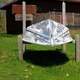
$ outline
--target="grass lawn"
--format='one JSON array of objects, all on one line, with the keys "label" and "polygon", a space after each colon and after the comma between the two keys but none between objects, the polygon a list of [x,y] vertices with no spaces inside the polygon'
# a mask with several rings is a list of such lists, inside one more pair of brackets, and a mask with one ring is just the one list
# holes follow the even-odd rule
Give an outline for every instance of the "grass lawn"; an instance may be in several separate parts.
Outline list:
[{"label": "grass lawn", "polygon": [[75,47],[73,43],[71,43],[67,44],[67,50],[65,54],[62,53],[61,48],[63,46],[56,47],[46,46],[42,46],[30,44],[26,45],[27,49],[26,48],[26,53],[24,55],[24,59],[26,59],[22,62],[19,61],[18,56],[17,38],[17,36],[16,35],[12,35],[0,34],[0,80],[80,80],[80,62],[75,62],[74,59],[74,55],[75,49],[74,51]]}]

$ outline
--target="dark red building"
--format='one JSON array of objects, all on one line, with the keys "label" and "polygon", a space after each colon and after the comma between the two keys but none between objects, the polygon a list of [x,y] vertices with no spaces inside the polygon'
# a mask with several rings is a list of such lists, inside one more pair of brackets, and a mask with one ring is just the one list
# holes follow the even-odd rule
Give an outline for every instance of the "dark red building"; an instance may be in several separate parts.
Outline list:
[{"label": "dark red building", "polygon": [[[33,22],[36,22],[36,20],[39,21],[38,19],[41,19],[39,20],[43,19],[50,18],[50,17],[55,20],[62,23],[62,4],[63,0],[26,0],[26,12],[27,14],[31,14],[33,17]],[[21,17],[22,13],[22,1],[24,0],[15,0],[11,2],[6,4],[3,4],[0,6],[1,10],[6,10],[6,22],[7,20],[6,24],[7,23],[6,25],[7,33],[22,33],[22,21]],[[64,0],[66,4],[66,12],[67,20],[67,24],[73,25],[77,24],[75,25],[80,25],[80,21],[79,23],[80,19],[80,0]],[[27,26],[31,24],[32,23],[28,20],[29,21],[26,21]]]}]

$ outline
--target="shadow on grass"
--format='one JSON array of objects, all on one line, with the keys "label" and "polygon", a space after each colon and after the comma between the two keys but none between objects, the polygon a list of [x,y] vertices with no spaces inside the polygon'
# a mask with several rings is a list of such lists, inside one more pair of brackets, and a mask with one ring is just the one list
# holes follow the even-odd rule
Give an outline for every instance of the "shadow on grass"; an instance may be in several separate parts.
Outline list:
[{"label": "shadow on grass", "polygon": [[24,60],[31,63],[35,65],[46,67],[49,66],[53,66],[65,64],[69,59],[68,58],[66,55],[66,53],[62,53],[60,50],[50,51],[45,51],[47,50],[43,51],[34,51],[26,50],[26,52],[24,54]]}]

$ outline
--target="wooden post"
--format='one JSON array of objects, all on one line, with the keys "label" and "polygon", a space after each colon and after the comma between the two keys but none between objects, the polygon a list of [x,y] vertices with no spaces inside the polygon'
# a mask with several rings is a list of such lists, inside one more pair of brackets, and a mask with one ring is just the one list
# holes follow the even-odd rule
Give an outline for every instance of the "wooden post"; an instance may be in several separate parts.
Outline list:
[{"label": "wooden post", "polygon": [[[23,39],[25,37],[26,29],[26,2],[24,0],[22,3],[22,15],[23,21],[22,19],[23,23],[23,37],[22,35]],[[22,48],[23,54],[25,52],[26,44],[22,42]]]},{"label": "wooden post", "polygon": [[75,46],[76,50],[75,55],[75,59],[76,61],[80,61],[80,35],[78,34],[77,33],[75,40],[76,38],[76,48]]},{"label": "wooden post", "polygon": [[23,55],[25,51],[26,45],[27,44],[23,43],[22,38],[26,37],[25,36],[26,28],[26,2],[24,0],[22,3],[22,20],[23,26],[22,24],[23,28],[23,35],[19,35],[18,38],[18,44],[19,56],[19,60],[22,61],[23,61]]},{"label": "wooden post", "polygon": [[73,22],[73,26],[75,21],[74,13],[72,13]]},{"label": "wooden post", "polygon": [[18,46],[19,56],[19,60],[21,60],[22,62],[23,58],[23,54],[22,43],[22,36],[20,34],[18,37]]},{"label": "wooden post", "polygon": [[56,17],[55,13],[56,14],[54,10],[54,20],[56,20],[56,19],[55,15]]},{"label": "wooden post", "polygon": [[24,37],[26,30],[26,2],[24,0],[22,3],[23,7],[22,5],[22,17],[23,19],[22,18],[23,24],[23,37]]},{"label": "wooden post", "polygon": [[[62,5],[62,12],[63,24],[66,25],[66,4],[63,0]],[[66,44],[63,44],[63,51],[65,54],[66,50]]]},{"label": "wooden post", "polygon": [[63,53],[66,53],[66,44],[63,44]]},{"label": "wooden post", "polygon": [[66,25],[66,4],[63,0],[62,5],[62,12],[63,24]]},{"label": "wooden post", "polygon": [[22,39],[22,35],[19,35],[18,38],[18,46],[19,56],[19,60],[22,61],[23,61],[23,55],[25,51],[26,46],[23,42]]},{"label": "wooden post", "polygon": [[4,10],[0,10],[0,32],[3,33],[7,33],[6,24],[6,11]]}]

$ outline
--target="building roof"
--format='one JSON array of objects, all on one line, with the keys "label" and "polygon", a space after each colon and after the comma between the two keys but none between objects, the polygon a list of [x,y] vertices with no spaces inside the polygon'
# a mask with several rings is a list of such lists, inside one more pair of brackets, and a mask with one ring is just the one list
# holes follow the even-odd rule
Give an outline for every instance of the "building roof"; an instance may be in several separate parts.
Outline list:
[{"label": "building roof", "polygon": [[9,0],[3,1],[4,0],[0,1],[0,8],[1,8],[8,5],[17,1],[19,0]]},{"label": "building roof", "polygon": [[[4,7],[17,1],[24,1],[22,0],[9,0],[3,1],[4,0],[0,1],[0,8],[3,8]],[[61,1],[72,2],[80,2],[80,0],[55,0],[57,1]],[[36,1],[37,0],[35,0],[35,1]]]}]

